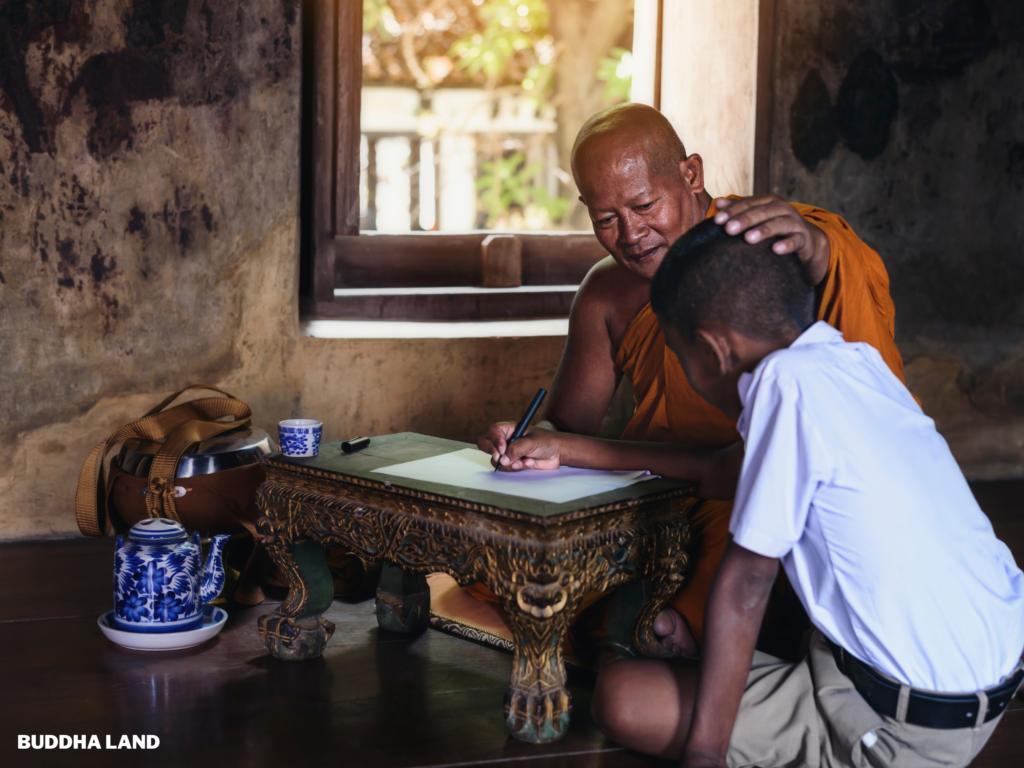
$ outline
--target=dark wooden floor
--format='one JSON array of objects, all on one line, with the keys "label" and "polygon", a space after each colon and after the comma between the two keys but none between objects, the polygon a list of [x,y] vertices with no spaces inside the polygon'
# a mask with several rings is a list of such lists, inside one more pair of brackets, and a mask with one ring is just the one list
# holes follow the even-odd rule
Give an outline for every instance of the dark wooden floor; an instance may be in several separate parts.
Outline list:
[{"label": "dark wooden floor", "polygon": [[[575,711],[569,736],[553,745],[531,746],[509,739],[501,713],[511,656],[430,630],[412,639],[378,631],[371,601],[353,604],[336,601],[328,615],[338,628],[322,660],[298,663],[280,662],[266,657],[255,631],[255,618],[273,607],[231,608],[227,626],[218,638],[196,649],[158,654],[128,651],[106,641],[95,620],[110,607],[113,544],[107,539],[0,544],[0,766],[182,766],[380,766],[423,767],[509,765],[536,768],[599,766],[615,768],[664,764],[618,748],[604,739],[589,717],[590,675],[575,669],[569,672]],[[974,491],[1000,535],[1024,564],[1024,481],[978,484]],[[116,744],[121,734],[157,734],[162,744],[148,753],[100,750],[18,751],[17,735],[98,735],[104,744],[108,733]],[[1024,762],[1024,701],[1017,699],[975,765],[981,768],[1019,768]]]}]

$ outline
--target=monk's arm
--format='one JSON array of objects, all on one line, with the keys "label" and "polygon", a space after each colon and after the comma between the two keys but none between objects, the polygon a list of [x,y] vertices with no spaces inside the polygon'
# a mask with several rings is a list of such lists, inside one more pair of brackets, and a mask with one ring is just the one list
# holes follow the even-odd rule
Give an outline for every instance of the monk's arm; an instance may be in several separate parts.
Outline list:
[{"label": "monk's arm", "polygon": [[903,362],[895,341],[895,309],[890,295],[888,274],[880,256],[859,238],[850,225],[841,217],[818,208],[803,212],[805,217],[815,222],[831,242],[831,260],[826,278],[817,288],[816,314],[818,319],[826,321],[841,330],[846,341],[868,343],[876,348],[897,377],[904,381]]},{"label": "monk's arm", "polygon": [[720,451],[672,444],[635,442],[603,439],[580,435],[556,433],[534,427],[513,444],[509,451],[513,456],[502,455],[498,460],[504,470],[517,471],[528,469],[552,469],[562,466],[607,470],[646,470],[660,476],[690,481],[697,483],[697,494],[705,498],[732,499],[743,458],[743,447],[741,442]]},{"label": "monk's arm", "polygon": [[[571,308],[566,346],[537,425],[551,430],[587,435],[596,435],[622,376],[615,363],[615,351],[609,327],[609,312],[613,302],[616,283],[614,271],[620,272],[609,257],[593,267],[581,284]],[[504,454],[507,439],[515,429],[515,422],[500,422],[492,425],[478,441],[478,448],[496,457]]]},{"label": "monk's arm", "polygon": [[614,300],[614,296],[608,296],[607,273],[610,267],[602,262],[590,271],[582,283],[571,308],[566,345],[543,412],[543,418],[559,431],[585,435],[596,435],[621,378],[621,373],[615,364],[615,351],[609,327],[609,302]]},{"label": "monk's arm", "polygon": [[738,545],[730,539],[713,581],[707,606],[704,650],[690,731],[684,750],[682,765],[686,768],[702,768],[706,766],[725,766],[731,735],[749,674],[758,635],[771,589],[778,571],[778,560],[757,554]]}]

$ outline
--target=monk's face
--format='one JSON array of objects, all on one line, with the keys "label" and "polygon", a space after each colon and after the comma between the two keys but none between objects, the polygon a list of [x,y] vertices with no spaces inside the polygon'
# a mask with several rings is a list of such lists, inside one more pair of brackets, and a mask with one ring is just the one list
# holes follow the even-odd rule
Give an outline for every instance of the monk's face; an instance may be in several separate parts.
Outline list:
[{"label": "monk's face", "polygon": [[621,266],[645,280],[651,280],[672,243],[705,217],[699,196],[703,189],[703,172],[700,156],[692,155],[681,163],[678,173],[654,174],[649,170],[644,143],[616,135],[593,138],[579,148],[576,158],[575,169],[582,201],[587,206],[595,234],[603,246]]}]

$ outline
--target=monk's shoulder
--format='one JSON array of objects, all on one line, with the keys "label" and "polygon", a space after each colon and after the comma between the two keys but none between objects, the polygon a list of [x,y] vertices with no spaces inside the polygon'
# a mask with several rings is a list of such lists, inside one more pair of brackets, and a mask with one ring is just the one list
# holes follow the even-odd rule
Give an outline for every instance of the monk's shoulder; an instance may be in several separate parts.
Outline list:
[{"label": "monk's shoulder", "polygon": [[803,218],[820,225],[825,225],[843,233],[848,238],[861,242],[850,224],[840,215],[817,206],[794,202],[789,203]]},{"label": "monk's shoulder", "polygon": [[580,286],[574,308],[574,313],[584,313],[590,317],[601,317],[606,324],[613,341],[617,344],[629,323],[649,301],[649,283],[641,280],[617,263],[612,257],[608,256],[591,267]]},{"label": "monk's shoulder", "polygon": [[864,271],[866,277],[879,281],[888,287],[888,275],[880,255],[862,240],[850,224],[840,215],[817,206],[791,202],[791,204],[803,218],[815,224],[824,231],[829,240],[831,250],[830,259],[830,270],[834,269],[836,261],[844,261],[848,267],[858,268]]}]

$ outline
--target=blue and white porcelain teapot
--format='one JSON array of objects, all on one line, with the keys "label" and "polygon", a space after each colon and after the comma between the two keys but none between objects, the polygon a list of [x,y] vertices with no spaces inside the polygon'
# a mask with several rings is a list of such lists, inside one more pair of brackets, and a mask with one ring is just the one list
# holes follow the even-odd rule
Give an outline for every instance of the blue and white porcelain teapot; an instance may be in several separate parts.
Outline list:
[{"label": "blue and white porcelain teapot", "polygon": [[113,619],[115,628],[134,632],[161,633],[185,631],[199,628],[203,622],[203,605],[217,598],[226,580],[221,552],[229,536],[219,535],[213,537],[205,566],[201,562],[201,548],[198,531],[190,539],[182,524],[163,518],[150,518],[137,523],[130,529],[127,539],[117,536],[115,556],[114,590],[115,604]]}]

